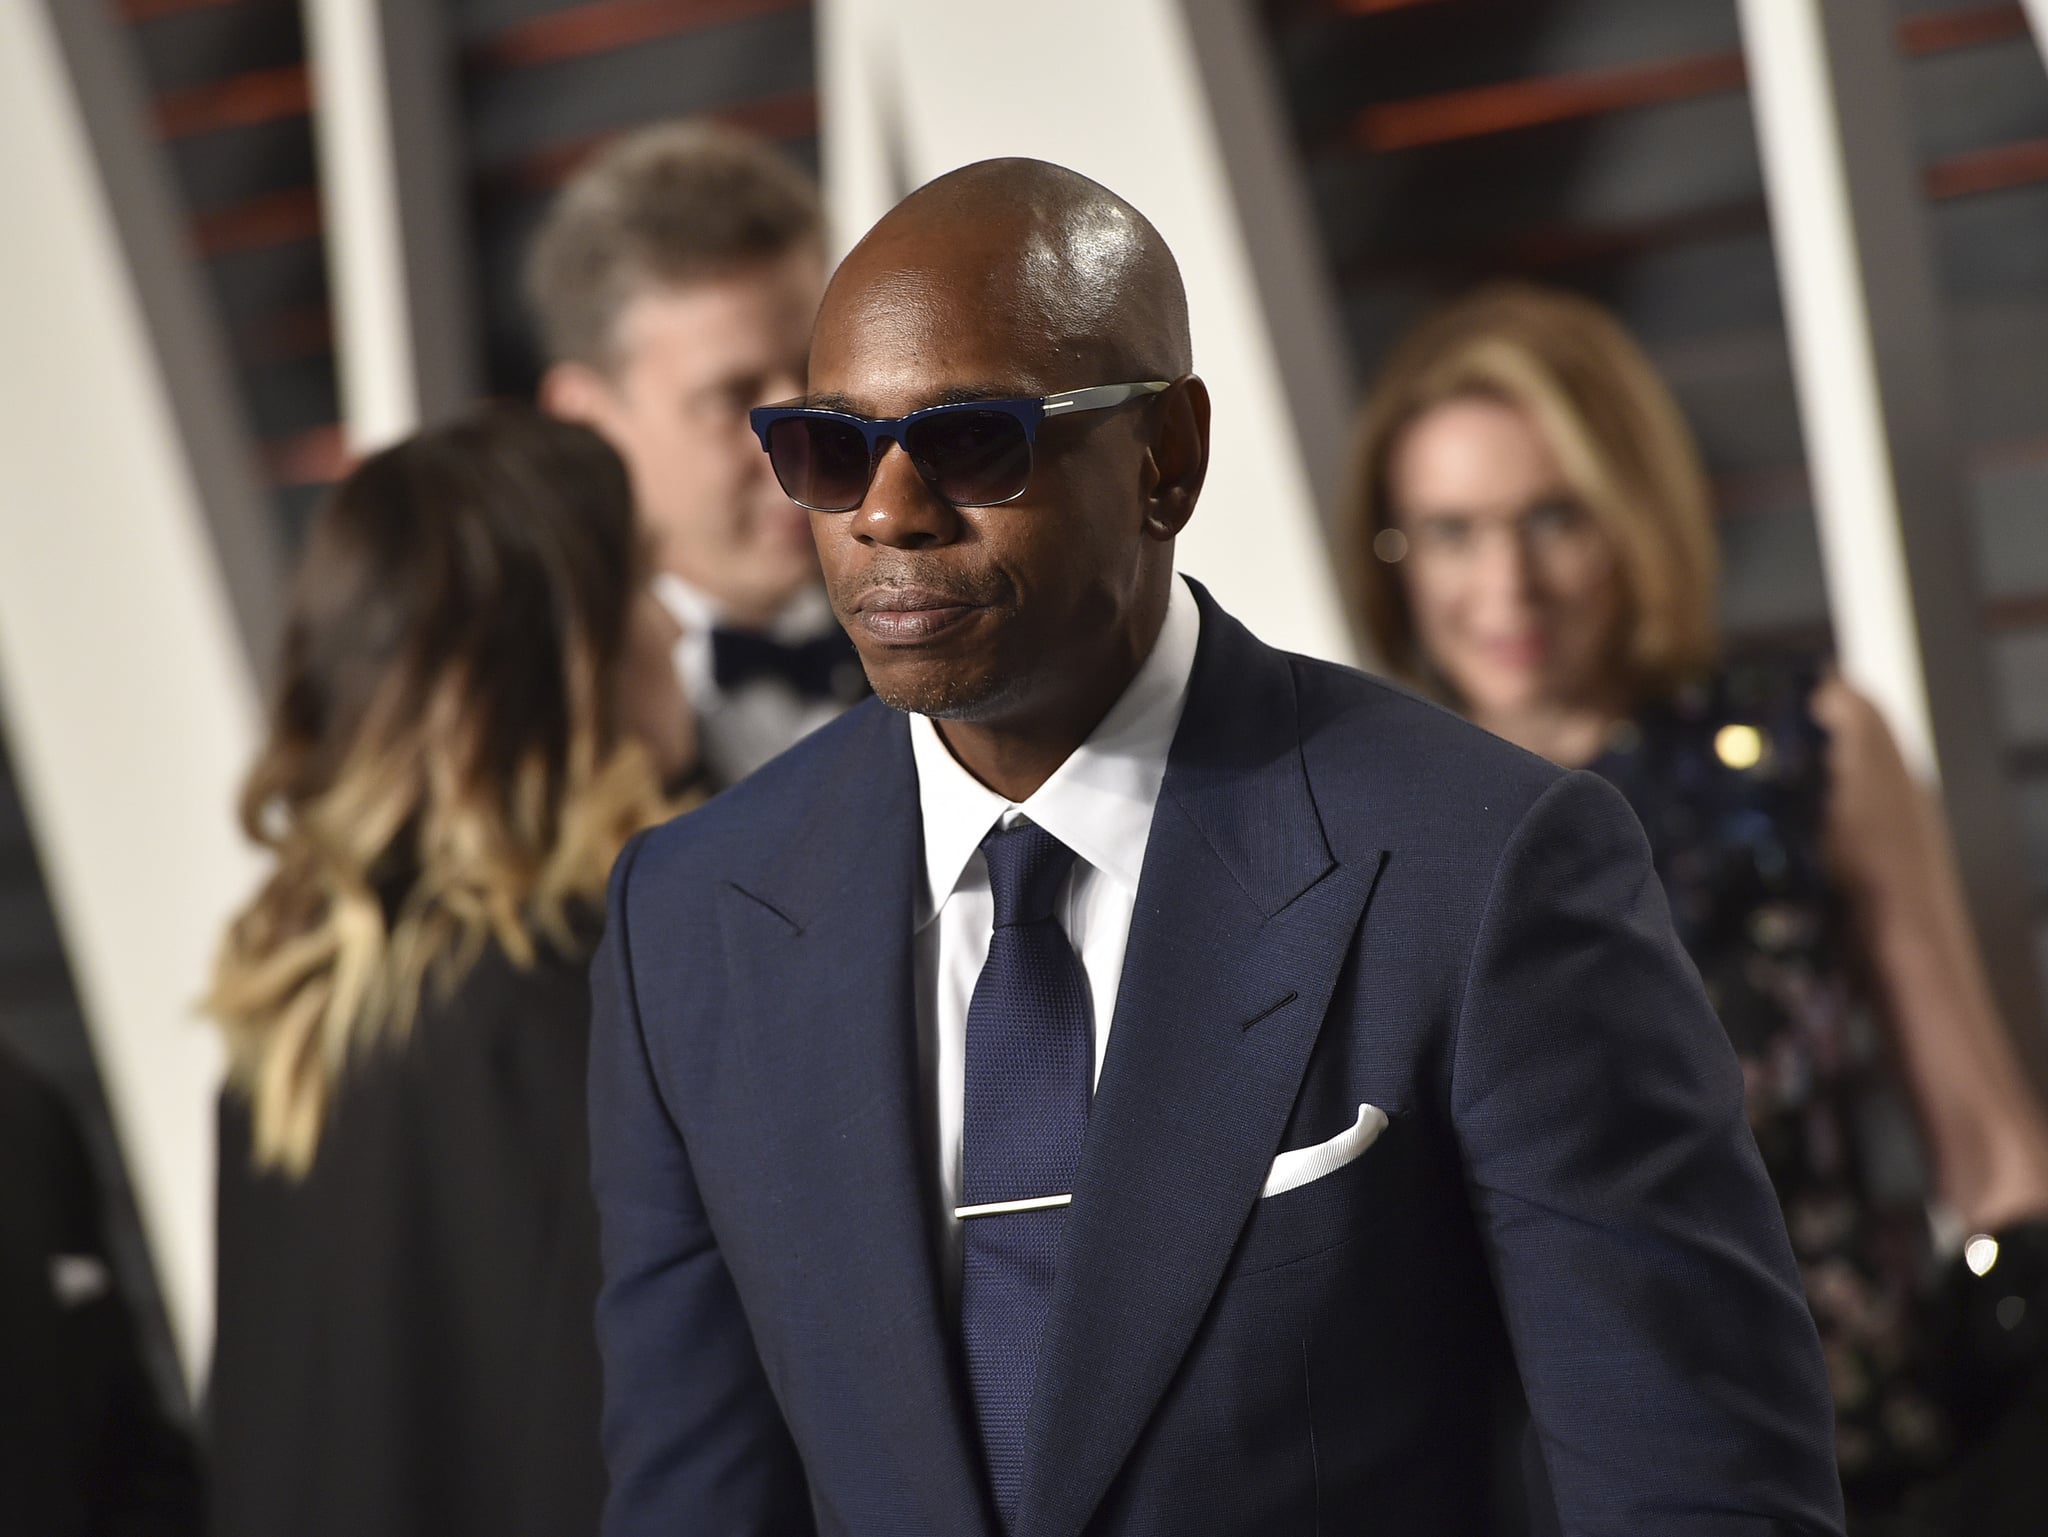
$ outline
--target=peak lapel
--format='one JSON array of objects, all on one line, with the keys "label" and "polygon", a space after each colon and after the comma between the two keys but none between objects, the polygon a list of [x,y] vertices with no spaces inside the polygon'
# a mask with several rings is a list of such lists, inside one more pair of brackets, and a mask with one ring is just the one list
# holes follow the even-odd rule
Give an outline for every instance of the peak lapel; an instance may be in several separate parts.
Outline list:
[{"label": "peak lapel", "polygon": [[845,757],[790,842],[785,860],[752,888],[726,887],[722,913],[731,986],[750,1030],[766,1129],[764,1162],[772,1161],[777,1230],[787,1238],[776,1258],[781,1315],[770,1327],[799,1332],[789,1348],[831,1358],[831,1371],[858,1388],[831,1411],[841,1416],[823,1430],[856,1457],[899,1469],[892,1483],[918,1500],[925,1530],[993,1537],[994,1528],[939,1297],[918,1075],[911,927],[922,842],[915,770],[903,717],[871,704],[872,722],[850,739]]},{"label": "peak lapel", "polygon": [[1038,1371],[1017,1537],[1072,1537],[1083,1529],[1134,1445],[1194,1336],[1279,1145],[1322,1019],[1378,870],[1336,864],[1326,843],[1301,760],[1291,666],[1212,605],[1201,591],[1204,634],[1151,832],[1107,1056],[1089,1121]]}]

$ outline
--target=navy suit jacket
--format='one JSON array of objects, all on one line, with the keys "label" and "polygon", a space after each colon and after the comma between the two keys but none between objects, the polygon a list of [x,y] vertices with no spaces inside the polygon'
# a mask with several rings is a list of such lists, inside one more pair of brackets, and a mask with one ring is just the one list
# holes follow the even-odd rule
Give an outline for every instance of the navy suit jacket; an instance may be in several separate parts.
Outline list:
[{"label": "navy suit jacket", "polygon": [[[1517,1368],[1564,1531],[1622,1537],[1839,1532],[1841,1517],[1823,1365],[1777,1207],[1745,1123],[1740,1070],[1672,930],[1642,835],[1622,799],[1595,776],[1562,772],[1389,685],[1262,645],[1201,593],[1201,644],[1150,835],[1109,1046],[1088,1123],[1040,1360],[1016,1537],[1293,1532],[1447,1535],[1486,1529],[1496,1462],[1490,1388]],[[705,807],[639,838],[619,861],[595,984],[591,1118],[606,1273],[598,1320],[607,1381],[608,1537],[775,1533],[997,1534],[935,1258],[935,1156],[915,1043],[911,915],[922,870],[918,790],[905,718],[870,700]],[[1363,1102],[1391,1118],[1367,1153],[1322,1179],[1262,1200],[1271,1160],[1351,1127]]]}]

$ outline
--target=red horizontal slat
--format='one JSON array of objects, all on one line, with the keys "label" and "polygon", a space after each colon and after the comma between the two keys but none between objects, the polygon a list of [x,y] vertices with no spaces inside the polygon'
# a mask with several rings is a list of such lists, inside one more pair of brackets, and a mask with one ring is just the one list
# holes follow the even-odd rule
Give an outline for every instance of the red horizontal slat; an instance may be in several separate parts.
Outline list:
[{"label": "red horizontal slat", "polygon": [[1347,138],[1355,147],[1375,152],[1407,149],[1594,116],[1618,110],[1720,93],[1739,88],[1745,80],[1744,61],[1738,52],[1691,57],[1593,73],[1512,81],[1368,106],[1353,118]]},{"label": "red horizontal slat", "polygon": [[167,138],[177,138],[307,115],[311,101],[311,85],[306,66],[299,64],[243,73],[224,80],[165,94],[154,103],[158,133]]},{"label": "red horizontal slat", "polygon": [[1302,8],[1338,16],[1367,16],[1411,8],[1419,5],[1443,3],[1443,0],[1311,0],[1311,4]]},{"label": "red horizontal slat", "polygon": [[[1354,116],[1344,138],[1351,147],[1377,152],[1406,149],[1585,118],[1610,112],[1733,91],[1746,85],[1746,63],[1739,50],[1591,72],[1508,81],[1367,106]],[[1901,51],[1920,58],[2026,36],[2028,21],[2019,4],[2005,3],[1908,18],[1898,28]],[[1333,0],[1339,10],[1356,0]]]},{"label": "red horizontal slat", "polygon": [[326,356],[333,351],[333,331],[331,311],[325,303],[291,307],[261,316],[237,328],[231,340],[237,362],[245,368],[261,368]]},{"label": "red horizontal slat", "polygon": [[271,440],[261,446],[264,468],[272,485],[281,488],[331,484],[343,478],[354,465],[346,447],[343,433],[339,424],[328,424],[284,438]]},{"label": "red horizontal slat", "polygon": [[1926,168],[1925,187],[1930,198],[1948,199],[2012,188],[2048,180],[2048,137],[1965,152],[1944,159]]},{"label": "red horizontal slat", "polygon": [[[1920,56],[1999,42],[2027,35],[2029,27],[2023,6],[2016,0],[2001,0],[1964,9],[1915,15],[1903,19],[1898,26],[1901,49],[1912,56]],[[1293,17],[1316,15],[1327,17],[1370,16],[1440,2],[1444,0],[1281,0],[1280,8]]]},{"label": "red horizontal slat", "polygon": [[810,0],[586,0],[580,4],[512,26],[466,51],[465,66],[480,72],[513,70],[602,53],[749,18],[809,8]]},{"label": "red horizontal slat", "polygon": [[1996,631],[2003,631],[2048,626],[2048,593],[1995,599],[1985,603],[1984,614],[1987,627]]},{"label": "red horizontal slat", "polygon": [[257,247],[280,245],[316,237],[323,227],[318,194],[309,187],[268,194],[201,215],[192,222],[194,242],[202,257],[212,258]]},{"label": "red horizontal slat", "polygon": [[[248,0],[120,0],[120,14],[123,20],[130,23],[145,23],[199,10],[222,9],[246,3]],[[266,0],[267,4],[277,0]]]},{"label": "red horizontal slat", "polygon": [[[1622,261],[1695,241],[1729,237],[1768,227],[1768,213],[1761,199],[1704,208],[1633,224],[1601,227],[1541,226],[1521,230],[1489,244],[1407,252],[1390,258],[1369,254],[1347,265],[1341,276],[1347,285],[1405,276],[1429,277],[1461,269],[1489,272],[1508,270],[1540,275]],[[2048,182],[2048,138],[1958,153],[1935,162],[1923,170],[1923,188],[1931,200],[1942,201]]]},{"label": "red horizontal slat", "polygon": [[[550,191],[560,186],[592,155],[627,129],[550,146],[485,173],[481,180],[487,196],[512,197]],[[772,142],[788,142],[817,136],[818,128],[818,104],[815,92],[801,90],[700,114],[750,131]]]},{"label": "red horizontal slat", "polygon": [[1899,27],[1899,45],[1906,54],[1919,57],[1995,43],[2029,35],[2029,24],[2023,8],[2019,3],[1999,3],[1952,11],[1914,15],[1903,20]]}]

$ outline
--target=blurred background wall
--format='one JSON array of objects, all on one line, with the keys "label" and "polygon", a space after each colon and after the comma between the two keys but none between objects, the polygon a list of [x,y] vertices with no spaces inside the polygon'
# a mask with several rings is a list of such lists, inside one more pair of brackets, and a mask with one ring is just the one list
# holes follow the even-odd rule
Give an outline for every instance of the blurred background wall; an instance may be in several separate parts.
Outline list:
[{"label": "blurred background wall", "polygon": [[[16,211],[0,289],[0,727],[13,773],[0,789],[0,1026],[92,1112],[117,1199],[139,1201],[129,1280],[146,1297],[160,1283],[191,1371],[207,1340],[206,1047],[191,1013],[215,929],[253,872],[230,821],[231,782],[252,743],[276,584],[314,501],[359,448],[481,391],[526,394],[537,368],[516,285],[524,243],[553,188],[607,135],[670,114],[707,113],[753,128],[826,176],[840,246],[909,185],[982,153],[1038,153],[1099,175],[1154,215],[1189,266],[1199,359],[1229,417],[1215,484],[1182,561],[1269,635],[1348,656],[1320,524],[1335,499],[1352,391],[1410,319],[1481,277],[1516,273],[1586,291],[1620,311],[1679,391],[1714,472],[1728,562],[1724,617],[1738,648],[1830,646],[1876,587],[1842,563],[1864,549],[1893,550],[1898,603],[1868,611],[1913,643],[1844,645],[1860,679],[1897,708],[1952,795],[1980,920],[2026,1048],[2042,1059],[2038,963],[2048,960],[2048,77],[2026,4],[1985,0],[1048,0],[1029,12],[927,0],[17,0],[0,27],[0,118],[17,148],[0,188]],[[1834,169],[1867,357],[1814,352],[1805,283],[1827,254],[1786,227],[1818,195],[1784,168],[1801,158]],[[1849,497],[1817,467],[1815,402],[1865,401],[1881,495]],[[1818,42],[1818,70],[1803,66],[1773,17]]]}]

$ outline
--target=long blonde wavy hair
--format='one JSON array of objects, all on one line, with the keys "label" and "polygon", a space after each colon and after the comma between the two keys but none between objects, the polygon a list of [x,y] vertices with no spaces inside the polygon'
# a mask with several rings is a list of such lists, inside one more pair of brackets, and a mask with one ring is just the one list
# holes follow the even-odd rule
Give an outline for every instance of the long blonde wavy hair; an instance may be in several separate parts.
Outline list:
[{"label": "long blonde wavy hair", "polygon": [[240,814],[248,835],[274,855],[274,872],[225,935],[206,1006],[226,1035],[231,1089],[250,1102],[255,1163],[301,1176],[311,1165],[335,1086],[353,1057],[407,1034],[425,986],[452,987],[493,940],[517,967],[532,966],[544,948],[578,954],[622,842],[665,811],[650,755],[620,730],[616,682],[636,594],[645,576],[625,467],[594,432],[523,409],[492,407],[364,460],[315,515],[294,583],[269,737],[245,783]]}]

